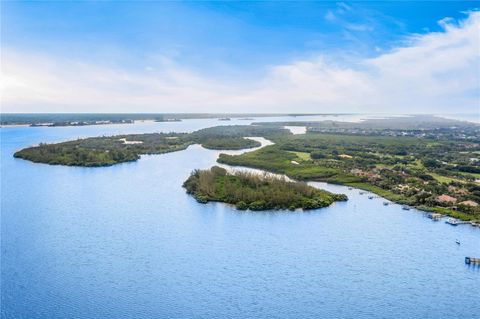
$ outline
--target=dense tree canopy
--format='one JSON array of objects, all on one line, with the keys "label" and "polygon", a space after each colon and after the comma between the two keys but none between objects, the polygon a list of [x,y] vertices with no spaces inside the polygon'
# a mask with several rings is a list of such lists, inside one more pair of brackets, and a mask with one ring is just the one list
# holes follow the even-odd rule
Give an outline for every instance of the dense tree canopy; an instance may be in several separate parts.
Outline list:
[{"label": "dense tree canopy", "polygon": [[204,129],[191,133],[154,133],[96,137],[51,144],[41,144],[37,146],[23,149],[15,153],[15,157],[41,163],[75,166],[107,166],[139,159],[141,154],[160,154],[182,150],[193,144],[201,144],[204,148],[226,150],[236,150],[260,146],[259,142],[244,137],[253,136],[278,136],[290,134],[287,130],[280,128],[269,128],[246,125],[238,126],[221,126]]},{"label": "dense tree canopy", "polygon": [[293,182],[267,174],[260,175],[252,173],[237,171],[233,173],[228,173],[225,169],[215,166],[208,170],[195,170],[185,182],[183,186],[186,188],[188,193],[193,195],[199,202],[206,203],[210,201],[217,201],[224,202],[235,205],[238,209],[243,210],[247,209],[254,210],[285,209],[294,210],[298,208],[307,209],[314,209],[328,206],[335,201],[346,200],[346,196],[342,194],[334,194],[309,186],[305,183],[299,182]]}]

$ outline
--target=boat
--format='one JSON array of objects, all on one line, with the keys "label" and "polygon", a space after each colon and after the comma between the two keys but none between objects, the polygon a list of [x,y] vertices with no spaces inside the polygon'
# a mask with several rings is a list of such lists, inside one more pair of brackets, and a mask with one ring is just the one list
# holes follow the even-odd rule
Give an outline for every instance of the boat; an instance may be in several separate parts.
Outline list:
[{"label": "boat", "polygon": [[385,206],[388,206],[390,204],[387,202],[383,202],[384,207]]},{"label": "boat", "polygon": [[358,193],[361,195],[365,194],[365,192],[361,191]]},{"label": "boat", "polygon": [[456,244],[460,245],[460,242],[457,238],[456,243]]},{"label": "boat", "polygon": [[456,219],[452,218],[449,218],[444,222],[453,226],[457,226],[458,225],[458,221]]},{"label": "boat", "polygon": [[466,257],[465,258],[465,263],[468,264],[474,264],[479,265],[480,263],[480,258]]},{"label": "boat", "polygon": [[368,196],[368,199],[373,199],[375,197],[373,196]]},{"label": "boat", "polygon": [[353,188],[352,187],[348,187],[348,190],[352,190]]},{"label": "boat", "polygon": [[401,207],[403,208],[401,209],[406,210],[410,210],[410,207],[405,205]]}]

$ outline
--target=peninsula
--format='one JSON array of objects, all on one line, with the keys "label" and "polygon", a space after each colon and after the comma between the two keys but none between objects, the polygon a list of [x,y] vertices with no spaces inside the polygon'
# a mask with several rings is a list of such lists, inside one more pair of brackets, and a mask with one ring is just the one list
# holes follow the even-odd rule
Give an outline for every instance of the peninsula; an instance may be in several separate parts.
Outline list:
[{"label": "peninsula", "polygon": [[13,157],[29,160],[33,162],[55,165],[80,166],[89,167],[108,166],[116,164],[138,160],[142,154],[159,154],[183,150],[193,144],[200,144],[207,149],[226,150],[234,150],[251,148],[260,146],[260,142],[244,137],[257,136],[271,138],[275,136],[291,134],[288,130],[281,128],[244,125],[236,126],[221,126],[203,129],[192,133],[153,133],[95,137],[50,144],[42,143],[37,146],[25,148],[15,153]]}]

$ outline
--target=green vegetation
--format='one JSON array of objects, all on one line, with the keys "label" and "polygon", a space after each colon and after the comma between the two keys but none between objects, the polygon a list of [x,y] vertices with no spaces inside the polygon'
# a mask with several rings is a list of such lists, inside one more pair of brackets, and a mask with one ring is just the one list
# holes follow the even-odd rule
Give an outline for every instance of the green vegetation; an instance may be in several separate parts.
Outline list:
[{"label": "green vegetation", "polygon": [[92,167],[99,166],[107,166],[119,163],[138,160],[141,154],[158,154],[181,150],[186,148],[192,143],[186,139],[184,134],[165,134],[155,133],[153,134],[123,135],[111,137],[101,137],[82,139],[60,143],[52,144],[40,144],[39,146],[27,148],[19,151],[14,154],[15,157],[29,160],[35,162],[57,165],[82,166]]},{"label": "green vegetation", "polygon": [[229,175],[225,169],[215,166],[208,170],[197,170],[193,171],[188,179],[183,184],[189,194],[192,194],[198,202],[205,203],[212,201],[217,201],[235,205],[237,209],[242,210],[248,209],[257,211],[258,210],[285,209],[294,210],[299,208],[306,209],[315,209],[328,206],[335,201],[347,200],[346,196],[342,194],[334,194],[312,187],[300,182],[291,182],[284,179],[265,174],[263,175],[237,171]]},{"label": "green vegetation", "polygon": [[[333,135],[329,134],[308,133],[303,135],[280,136],[274,139],[276,145],[268,146],[256,151],[234,156],[221,154],[217,162],[233,165],[252,167],[286,175],[297,180],[315,180],[341,184],[368,190],[393,201],[443,213],[465,220],[480,220],[480,208],[474,204],[480,202],[480,185],[473,183],[475,176],[463,171],[476,171],[480,164],[476,159],[476,153],[480,148],[478,143],[465,141],[461,143],[445,140],[435,140],[406,137]],[[305,153],[309,154],[311,159],[307,161]]]},{"label": "green vegetation", "polygon": [[202,129],[194,132],[190,134],[198,143],[202,143],[208,139],[227,138],[252,137],[257,137],[274,138],[282,136],[291,135],[290,131],[280,127],[267,127],[252,125],[233,125],[229,126],[218,126]]},{"label": "green vegetation", "polygon": [[222,126],[205,129],[190,133],[163,133],[137,134],[89,138],[52,144],[41,144],[37,146],[23,149],[15,153],[14,157],[20,158],[40,163],[59,165],[94,167],[99,166],[107,166],[125,162],[138,160],[142,154],[160,154],[182,150],[193,144],[200,144],[204,147],[211,149],[234,150],[260,146],[259,142],[243,137],[252,136],[261,136],[276,137],[289,134],[287,130],[279,128],[269,128],[246,125],[244,126]]},{"label": "green vegetation", "polygon": [[440,175],[436,173],[430,172],[429,174],[436,180],[441,183],[448,183],[456,181],[461,181],[458,179],[454,178]]},{"label": "green vegetation", "polygon": [[231,138],[218,138],[207,140],[201,144],[202,146],[208,149],[223,150],[227,149],[232,150],[236,150],[250,148],[257,147],[261,146],[261,143],[254,140],[243,138],[235,138],[229,137]]},{"label": "green vegetation", "polygon": [[310,154],[306,152],[296,152],[292,151],[291,153],[295,154],[297,157],[298,158],[303,161],[307,161],[312,159]]},{"label": "green vegetation", "polygon": [[340,172],[336,169],[316,165],[312,162],[304,162],[298,165],[291,162],[294,161],[302,161],[296,154],[286,151],[281,150],[278,145],[272,145],[260,149],[256,151],[243,154],[239,156],[233,156],[224,154],[220,154],[218,162],[232,165],[253,167],[277,173],[285,174],[297,180],[325,180]]}]

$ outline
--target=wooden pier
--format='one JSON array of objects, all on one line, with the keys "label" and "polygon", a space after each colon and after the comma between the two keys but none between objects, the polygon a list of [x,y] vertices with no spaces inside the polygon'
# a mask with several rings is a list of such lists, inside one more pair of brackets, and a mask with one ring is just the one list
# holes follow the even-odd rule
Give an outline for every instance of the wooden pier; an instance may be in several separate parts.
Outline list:
[{"label": "wooden pier", "polygon": [[466,257],[465,258],[465,263],[468,264],[480,265],[480,258]]}]

